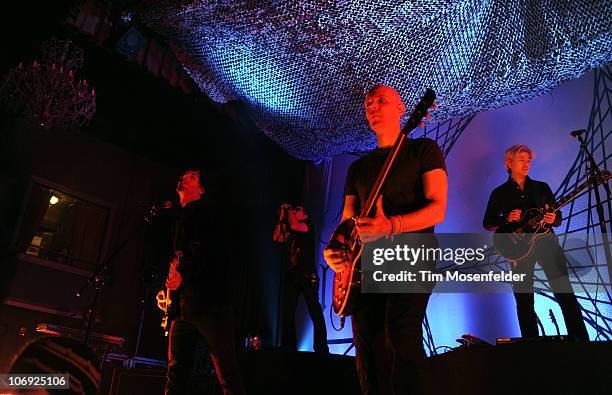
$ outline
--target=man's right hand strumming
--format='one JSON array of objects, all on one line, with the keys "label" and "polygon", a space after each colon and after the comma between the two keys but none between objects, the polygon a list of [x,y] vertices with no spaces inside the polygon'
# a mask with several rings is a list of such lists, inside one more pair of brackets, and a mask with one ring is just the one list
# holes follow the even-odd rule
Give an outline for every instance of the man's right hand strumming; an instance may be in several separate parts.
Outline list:
[{"label": "man's right hand strumming", "polygon": [[346,253],[343,249],[329,247],[324,249],[324,258],[327,263],[332,269],[335,272],[344,271],[347,267],[348,263]]},{"label": "man's right hand strumming", "polygon": [[[347,256],[346,250],[343,246],[345,241],[341,239],[339,241],[335,236],[338,229],[335,230],[328,245],[324,250],[324,258],[328,265],[335,272],[339,272],[347,269],[350,263]],[[358,206],[358,196],[345,196],[345,199],[343,213],[341,220],[341,224],[345,221],[356,217],[359,213]]]},{"label": "man's right hand strumming", "polygon": [[522,211],[518,209],[515,209],[510,212],[506,218],[507,222],[515,222],[520,220]]},{"label": "man's right hand strumming", "polygon": [[161,290],[160,290],[156,296],[157,304],[158,308],[165,312],[167,308],[166,301],[166,297],[165,290],[163,289]]}]

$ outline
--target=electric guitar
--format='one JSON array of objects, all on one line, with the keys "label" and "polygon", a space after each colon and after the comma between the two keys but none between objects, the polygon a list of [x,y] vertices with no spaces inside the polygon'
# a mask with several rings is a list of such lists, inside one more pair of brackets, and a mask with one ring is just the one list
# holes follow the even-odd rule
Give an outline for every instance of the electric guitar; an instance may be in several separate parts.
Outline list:
[{"label": "electric guitar", "polygon": [[592,184],[597,185],[608,181],[612,178],[612,174],[607,170],[601,170],[600,172],[592,176],[570,193],[546,209],[531,208],[523,213],[518,221],[505,224],[499,227],[495,232],[493,236],[493,244],[499,254],[508,260],[513,261],[521,260],[530,256],[538,239],[551,232],[551,226],[543,221],[544,215],[548,212],[556,212],[575,198]]},{"label": "electric guitar", "polygon": [[[346,269],[335,273],[332,296],[333,308],[335,313],[341,317],[341,327],[344,322],[344,317],[353,313],[357,297],[360,293],[361,281],[361,264],[360,259],[363,247],[355,225],[355,217],[344,221],[336,228],[330,240],[329,247],[341,249],[348,264]],[[426,115],[428,110],[433,104],[436,97],[434,90],[428,89],[417,105],[397,139],[382,168],[370,192],[369,196],[360,212],[358,217],[368,217],[372,215],[375,204],[388,178],[391,169],[402,146],[410,132],[415,129]]]},{"label": "electric guitar", "polygon": [[[176,306],[173,302],[177,298],[180,291],[180,287],[176,290],[171,290],[165,286],[165,297],[164,302],[166,307],[161,310],[164,312],[164,316],[162,318],[161,326],[164,330],[164,336],[168,337],[171,324],[178,314],[178,310]],[[181,251],[176,251],[174,255],[175,259],[173,259],[170,265],[170,269],[169,273],[177,270],[181,262],[183,255]]]}]

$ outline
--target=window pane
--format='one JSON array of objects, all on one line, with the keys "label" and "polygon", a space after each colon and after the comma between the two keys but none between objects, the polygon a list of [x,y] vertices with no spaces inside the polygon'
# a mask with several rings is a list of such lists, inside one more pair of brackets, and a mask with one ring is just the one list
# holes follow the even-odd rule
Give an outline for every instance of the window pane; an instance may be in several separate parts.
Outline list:
[{"label": "window pane", "polygon": [[109,215],[109,209],[78,198],[69,194],[38,184],[34,184],[20,233],[20,237],[26,254],[90,270],[96,267],[104,237]]}]

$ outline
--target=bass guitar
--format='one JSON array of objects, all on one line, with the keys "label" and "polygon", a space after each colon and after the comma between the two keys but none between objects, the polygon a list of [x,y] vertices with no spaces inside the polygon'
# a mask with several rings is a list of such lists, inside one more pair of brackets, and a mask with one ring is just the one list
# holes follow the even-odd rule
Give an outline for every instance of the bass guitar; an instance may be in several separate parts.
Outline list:
[{"label": "bass guitar", "polygon": [[[176,290],[172,290],[165,286],[165,297],[163,300],[163,304],[165,307],[161,309],[164,313],[162,319],[161,326],[164,330],[164,336],[168,337],[171,324],[178,314],[178,309],[173,301],[177,298],[180,291],[180,287]],[[176,251],[174,255],[174,259],[171,261],[169,274],[170,273],[177,270],[181,262],[183,255],[181,251]]]},{"label": "bass guitar", "polygon": [[531,208],[523,213],[518,221],[505,224],[499,227],[495,232],[493,236],[493,244],[499,254],[508,260],[513,261],[521,260],[530,257],[539,238],[551,233],[551,226],[543,221],[545,213],[555,213],[575,198],[591,185],[597,185],[609,181],[612,177],[611,173],[606,170],[602,170],[591,177],[566,196],[546,209]]},{"label": "bass guitar", "polygon": [[[360,293],[361,281],[361,266],[360,259],[363,247],[355,225],[355,217],[344,221],[337,227],[332,235],[329,246],[343,250],[347,262],[349,262],[345,270],[335,273],[333,286],[332,299],[334,312],[342,318],[341,326],[344,322],[344,317],[352,314],[357,298]],[[388,178],[391,169],[394,164],[400,149],[407,139],[407,135],[415,129],[426,115],[428,110],[433,104],[436,97],[434,90],[428,89],[417,105],[397,139],[384,164],[375,182],[365,203],[359,212],[359,217],[368,217],[372,215],[375,204]]]}]

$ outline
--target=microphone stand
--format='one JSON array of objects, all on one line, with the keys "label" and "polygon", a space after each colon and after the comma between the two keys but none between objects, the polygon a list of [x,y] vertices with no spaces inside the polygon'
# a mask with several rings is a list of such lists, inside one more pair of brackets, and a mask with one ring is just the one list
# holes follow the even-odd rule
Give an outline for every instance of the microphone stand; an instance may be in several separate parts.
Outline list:
[{"label": "microphone stand", "polygon": [[[594,191],[596,202],[596,208],[598,216],[600,229],[602,236],[604,246],[604,252],[607,264],[609,277],[609,282],[612,286],[612,253],[610,250],[610,243],[608,237],[608,233],[605,224],[605,218],[602,200],[599,191],[599,184],[595,182]],[[579,140],[582,149],[587,157],[590,165],[589,168],[589,172],[591,176],[596,178],[600,176],[600,171],[594,158],[589,150],[581,133],[576,133],[577,131],[570,134]],[[612,196],[608,182],[602,182],[603,186],[607,196],[609,218],[612,220],[612,210],[610,207]]]},{"label": "microphone stand", "polygon": [[149,225],[157,214],[160,207],[151,206],[143,219],[129,236],[123,240],[98,268],[97,270],[75,294],[76,297],[80,297],[88,286],[93,286],[95,289],[94,297],[89,309],[89,315],[86,327],[84,342],[87,346],[90,339],[92,327],[94,322],[99,296],[105,284],[105,276],[111,272],[113,260],[143,228],[145,223]]}]

